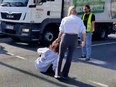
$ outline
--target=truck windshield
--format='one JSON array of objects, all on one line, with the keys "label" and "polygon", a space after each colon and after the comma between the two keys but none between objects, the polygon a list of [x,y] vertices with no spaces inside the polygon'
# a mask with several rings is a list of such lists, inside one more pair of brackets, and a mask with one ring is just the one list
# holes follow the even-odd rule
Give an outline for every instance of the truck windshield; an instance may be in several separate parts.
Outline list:
[{"label": "truck windshield", "polygon": [[3,0],[1,6],[10,7],[26,7],[28,3],[28,0]]}]

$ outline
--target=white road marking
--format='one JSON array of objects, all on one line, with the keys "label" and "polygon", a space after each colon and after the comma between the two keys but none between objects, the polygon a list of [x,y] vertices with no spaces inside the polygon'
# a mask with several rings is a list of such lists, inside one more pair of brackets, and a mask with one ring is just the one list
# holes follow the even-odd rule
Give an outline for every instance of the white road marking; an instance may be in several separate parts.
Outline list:
[{"label": "white road marking", "polygon": [[104,65],[108,63],[107,62],[100,60],[92,58],[89,62],[96,64]]},{"label": "white road marking", "polygon": [[26,58],[16,55],[12,53],[7,52],[9,53],[6,54],[13,56],[14,56],[21,59],[26,60]]},{"label": "white road marking", "polygon": [[108,85],[98,82],[89,80],[89,82],[93,83],[100,86],[101,87],[110,87]]},{"label": "white road marking", "polygon": [[[107,42],[109,43],[105,43],[97,44],[93,44],[92,47],[99,46],[107,45],[116,44],[116,42]],[[80,48],[82,47],[78,47],[76,48]]]},{"label": "white road marking", "polygon": [[15,56],[20,59],[27,60],[26,58],[19,56]]},{"label": "white road marking", "polygon": [[28,61],[29,62],[33,63],[35,61],[28,60],[27,58],[19,56],[14,56],[17,58]]},{"label": "white road marking", "polygon": [[[102,65],[106,65],[107,63],[107,62],[100,60],[92,58],[91,57],[90,61],[87,62],[92,63]],[[78,59],[84,61],[86,59],[84,58],[80,58]]]},{"label": "white road marking", "polygon": [[15,55],[15,54],[7,52],[9,53],[6,54],[13,56]]},{"label": "white road marking", "polygon": [[26,60],[30,62],[34,62],[27,59],[27,58],[16,55],[12,53],[8,53],[10,52],[6,53],[11,56],[13,56],[19,59]]},{"label": "white road marking", "polygon": [[95,44],[91,45],[94,47],[95,46],[100,46],[107,45],[116,44],[116,42],[111,42],[107,43]]}]

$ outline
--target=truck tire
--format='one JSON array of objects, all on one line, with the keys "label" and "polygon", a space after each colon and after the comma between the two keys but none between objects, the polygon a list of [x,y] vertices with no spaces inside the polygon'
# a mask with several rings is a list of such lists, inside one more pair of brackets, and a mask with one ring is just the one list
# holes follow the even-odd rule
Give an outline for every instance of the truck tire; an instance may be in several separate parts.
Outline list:
[{"label": "truck tire", "polygon": [[108,38],[109,31],[110,29],[109,30],[109,25],[103,24],[96,24],[95,27],[95,31],[93,35],[94,39],[97,40],[103,40]]},{"label": "truck tire", "polygon": [[108,35],[105,29],[103,29],[100,33],[100,39],[104,39],[108,37]]},{"label": "truck tire", "polygon": [[56,31],[52,29],[49,29],[44,32],[43,37],[41,43],[48,46],[50,44],[56,39],[58,35],[58,31]]}]

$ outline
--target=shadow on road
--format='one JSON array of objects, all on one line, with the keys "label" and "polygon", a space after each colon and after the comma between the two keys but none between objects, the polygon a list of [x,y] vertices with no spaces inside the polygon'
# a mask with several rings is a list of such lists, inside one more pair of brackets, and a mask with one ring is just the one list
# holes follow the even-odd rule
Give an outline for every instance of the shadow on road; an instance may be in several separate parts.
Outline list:
[{"label": "shadow on road", "polygon": [[[73,58],[73,62],[77,62],[80,61],[86,63],[92,64],[98,66],[111,69],[116,70],[115,62],[116,60],[115,56],[116,58],[115,52],[116,54],[116,49],[111,49],[114,47],[116,47],[116,45],[115,44],[106,46],[105,45],[103,46],[99,46],[93,47],[92,57],[97,60],[104,61],[105,63],[106,64],[101,64],[93,62],[86,62],[82,60],[78,59],[78,58],[81,54],[81,49],[80,48],[75,50],[74,55],[76,57]],[[30,44],[30,45],[25,43],[21,43],[15,42],[10,39],[6,44],[21,48],[28,50],[35,51],[36,52],[38,48],[43,47],[42,44],[34,44],[36,43]],[[114,38],[113,38],[109,40],[110,42],[114,41]]]},{"label": "shadow on road", "polygon": [[22,48],[27,50],[36,51],[37,51],[38,48],[43,47],[45,46],[41,46],[43,45],[36,42],[35,44],[35,42],[31,43],[27,43],[15,42],[11,39],[10,38],[8,42],[2,42],[12,46],[14,46],[18,48]]},{"label": "shadow on road", "polygon": [[[0,62],[0,65],[4,66],[11,69],[18,71],[25,74],[29,75],[38,79],[42,79],[41,80],[49,82],[51,84],[53,84],[60,87],[67,87],[67,85],[63,84],[62,84],[55,82],[54,77],[53,80],[50,80],[48,79],[35,74],[21,69],[10,65],[3,62]],[[63,81],[61,82],[65,83],[78,87],[78,86],[81,87],[95,87],[90,85],[89,85],[85,83],[75,80],[75,78],[70,78],[69,80]],[[39,84],[41,84],[40,82]]]},{"label": "shadow on road", "polygon": [[1,46],[0,46],[0,54],[10,55],[6,53],[9,51],[5,50],[5,47]]},{"label": "shadow on road", "polygon": [[81,49],[76,49],[76,52],[75,50],[74,54],[73,62],[80,62],[87,63],[93,65],[98,66],[109,69],[114,70],[116,70],[116,49],[113,48],[116,47],[116,44],[110,44],[112,45],[107,45],[99,46],[91,47],[93,48],[92,57],[90,61],[85,61],[85,58],[79,58],[81,55]]}]

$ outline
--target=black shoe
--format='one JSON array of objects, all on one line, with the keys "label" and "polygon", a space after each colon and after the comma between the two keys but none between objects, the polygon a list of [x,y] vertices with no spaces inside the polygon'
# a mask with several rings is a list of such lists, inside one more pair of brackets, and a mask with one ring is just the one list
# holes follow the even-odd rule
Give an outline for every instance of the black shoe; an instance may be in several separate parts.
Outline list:
[{"label": "black shoe", "polygon": [[83,55],[79,58],[86,58],[85,54],[83,57]]},{"label": "black shoe", "polygon": [[68,75],[67,77],[62,76],[61,78],[64,80],[68,80],[69,79]]},{"label": "black shoe", "polygon": [[85,61],[89,61],[90,59],[91,58],[86,58]]}]

